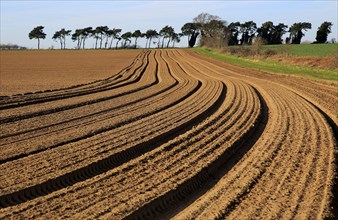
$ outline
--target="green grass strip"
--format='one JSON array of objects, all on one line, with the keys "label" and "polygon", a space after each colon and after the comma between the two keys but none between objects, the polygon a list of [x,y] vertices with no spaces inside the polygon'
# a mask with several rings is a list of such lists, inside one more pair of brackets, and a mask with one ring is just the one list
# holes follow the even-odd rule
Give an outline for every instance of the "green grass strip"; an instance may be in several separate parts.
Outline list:
[{"label": "green grass strip", "polygon": [[313,68],[309,67],[288,64],[284,64],[277,61],[266,59],[250,59],[222,53],[211,50],[212,49],[201,48],[193,48],[193,50],[201,54],[209,57],[215,59],[220,60],[225,62],[243,67],[260,70],[266,71],[274,73],[287,74],[298,75],[300,76],[333,81],[338,81],[338,72],[337,70]]}]

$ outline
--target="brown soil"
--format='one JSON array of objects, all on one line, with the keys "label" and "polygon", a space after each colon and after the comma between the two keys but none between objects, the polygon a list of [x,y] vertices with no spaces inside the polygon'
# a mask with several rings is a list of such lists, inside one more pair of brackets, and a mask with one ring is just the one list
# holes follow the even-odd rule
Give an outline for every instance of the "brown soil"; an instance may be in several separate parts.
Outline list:
[{"label": "brown soil", "polygon": [[0,144],[0,219],[22,218],[121,219],[284,219],[335,218],[337,193],[337,160],[338,88],[337,84],[279,75],[245,69],[207,58],[188,50],[144,50],[137,53],[127,67],[97,81],[64,89],[0,98],[0,121],[1,125]]},{"label": "brown soil", "polygon": [[320,57],[306,56],[302,57],[294,56],[284,56],[277,55],[273,56],[269,56],[269,59],[271,59],[284,63],[289,64],[306,66],[318,68],[331,69],[337,69],[338,67],[338,57],[336,56]]},{"label": "brown soil", "polygon": [[53,51],[0,51],[1,64],[0,67],[0,80],[1,84],[0,95],[10,95],[29,92],[61,88],[90,82],[108,77],[130,64],[139,52],[138,50],[118,51],[111,50],[107,51],[84,50],[86,51],[67,50],[63,51],[59,50]]}]

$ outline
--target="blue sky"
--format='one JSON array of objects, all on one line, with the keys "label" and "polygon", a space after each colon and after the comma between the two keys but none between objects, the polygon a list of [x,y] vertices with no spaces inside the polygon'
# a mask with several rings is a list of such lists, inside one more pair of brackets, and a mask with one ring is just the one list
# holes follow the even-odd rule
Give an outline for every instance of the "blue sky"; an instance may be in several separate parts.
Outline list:
[{"label": "blue sky", "polygon": [[[307,31],[303,40],[315,41],[316,32],[321,23],[325,21],[329,21],[333,22],[332,32],[327,39],[335,38],[338,39],[337,32],[337,6],[337,0],[321,1],[314,1],[310,0],[299,1],[295,0],[283,1],[270,0],[256,1],[252,0],[248,1],[241,0],[233,1],[195,1],[191,0],[187,1],[80,1],[30,1],[0,0],[1,4],[1,43],[11,43],[32,48],[37,46],[36,40],[29,40],[28,33],[36,26],[40,25],[45,26],[44,31],[47,35],[46,39],[41,42],[41,47],[46,48],[53,47],[58,48],[60,44],[51,39],[54,33],[62,28],[74,30],[78,28],[102,26],[106,25],[111,28],[121,28],[123,32],[132,31],[139,29],[144,32],[149,29],[155,29],[158,31],[166,25],[171,25],[177,33],[185,22],[189,22],[200,13],[205,12],[218,16],[230,23],[237,21],[243,22],[251,20],[255,21],[258,26],[267,21],[271,21],[276,24],[281,22],[290,26],[296,22],[308,22],[312,23],[312,29]],[[67,46],[74,48],[75,44],[69,37],[67,40]],[[179,45],[186,46],[187,42],[185,36]],[[92,46],[94,42],[89,40],[85,45]],[[143,46],[146,43],[140,39],[139,43]]]}]

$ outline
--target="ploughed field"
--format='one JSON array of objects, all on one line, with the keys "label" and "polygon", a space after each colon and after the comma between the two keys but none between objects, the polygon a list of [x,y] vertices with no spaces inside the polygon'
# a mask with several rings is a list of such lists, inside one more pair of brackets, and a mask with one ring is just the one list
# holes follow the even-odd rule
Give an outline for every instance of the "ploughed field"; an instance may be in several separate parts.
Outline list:
[{"label": "ploughed field", "polygon": [[[164,50],[106,51],[101,53],[120,53],[125,55],[125,60],[102,75],[101,80],[82,82],[80,71],[86,72],[89,64],[78,62],[77,72],[72,84],[44,91],[15,95],[15,89],[5,90],[0,100],[0,121],[1,125],[0,148],[0,219],[35,218],[49,219],[58,218],[87,219],[253,219],[315,219],[334,218],[337,211],[337,160],[338,84],[254,71],[234,66],[198,55],[190,50]],[[55,67],[55,73],[67,71],[70,75],[73,70],[61,63]],[[102,68],[94,60],[92,69]],[[28,86],[32,91],[43,90],[47,88],[36,89]],[[113,65],[116,61],[116,57],[109,60]]]},{"label": "ploughed field", "polygon": [[116,72],[130,64],[139,51],[133,50],[127,51],[123,50],[119,51],[77,50],[32,50],[28,51],[0,51],[0,73],[1,71],[0,79],[1,81],[0,96],[28,93],[34,91],[56,90],[57,89],[69,87],[80,84],[85,84],[94,81],[109,77],[114,73],[113,70]]}]

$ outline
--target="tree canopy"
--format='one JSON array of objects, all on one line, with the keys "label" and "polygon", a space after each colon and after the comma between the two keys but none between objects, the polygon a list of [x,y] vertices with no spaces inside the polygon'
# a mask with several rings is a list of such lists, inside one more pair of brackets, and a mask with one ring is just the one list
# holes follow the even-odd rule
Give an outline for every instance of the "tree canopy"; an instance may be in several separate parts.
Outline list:
[{"label": "tree canopy", "polygon": [[334,25],[330,22],[324,21],[318,29],[317,33],[316,34],[316,42],[314,43],[326,43],[327,41],[328,34],[331,33],[331,26]]},{"label": "tree canopy", "polygon": [[257,29],[257,37],[261,37],[267,45],[268,44],[282,44],[283,40],[282,41],[282,37],[286,32],[287,25],[280,23],[278,25],[274,25],[273,22],[269,21],[264,23],[263,23],[261,27]]},{"label": "tree canopy", "polygon": [[[201,13],[189,22],[185,23],[181,28],[181,33],[176,32],[172,26],[167,25],[158,31],[154,29],[149,29],[145,32],[138,30],[125,32],[121,35],[122,29],[116,28],[111,29],[107,26],[88,27],[75,30],[70,38],[77,44],[76,48],[79,49],[85,48],[86,39],[90,38],[94,39],[94,49],[112,49],[113,43],[116,39],[116,50],[119,43],[121,48],[130,47],[138,48],[138,39],[145,38],[146,42],[145,48],[149,48],[153,42],[158,48],[169,47],[171,42],[173,48],[176,42],[180,42],[182,36],[188,37],[188,47],[194,47],[199,39],[199,45],[208,47],[221,48],[227,45],[250,45],[258,40],[263,44],[283,44],[283,35],[289,32],[289,36],[286,38],[285,43],[300,44],[302,38],[307,30],[312,28],[312,24],[308,22],[301,22],[295,23],[289,27],[283,23],[275,24],[271,21],[264,22],[259,28],[254,21],[248,21],[241,23],[237,21],[229,24],[218,16],[205,13]],[[326,43],[328,35],[331,31],[332,23],[325,20],[318,29],[315,43]],[[62,29],[55,32],[51,39],[60,42],[61,49],[66,49],[66,37],[70,35],[71,30]],[[43,31],[44,26],[36,26],[29,34],[29,39],[38,39],[38,48],[40,48],[40,39],[45,39],[46,35]],[[134,44],[130,44],[132,39],[134,39]]]},{"label": "tree canopy", "polygon": [[137,39],[141,37],[142,37],[142,32],[140,30],[136,30],[132,33],[132,37],[135,38],[135,48],[137,48]]},{"label": "tree canopy", "polygon": [[195,44],[198,36],[200,34],[198,30],[197,24],[190,22],[184,24],[181,29],[183,35],[188,36],[188,46],[190,47],[194,47]]},{"label": "tree canopy", "polygon": [[311,29],[312,26],[311,23],[307,22],[297,22],[299,23],[294,23],[289,29],[290,36],[289,37],[287,40],[288,42],[286,43],[290,43],[289,42],[293,44],[300,44],[302,37],[306,34],[302,31],[305,31],[309,29]]},{"label": "tree canopy", "polygon": [[40,39],[44,39],[46,38],[46,34],[43,32],[44,26],[38,26],[34,28],[29,34],[29,39],[37,39],[38,41],[38,49],[40,49]]},{"label": "tree canopy", "polygon": [[163,38],[162,39],[162,46],[160,47],[164,48],[164,43],[165,39],[169,39],[167,41],[167,47],[169,47],[169,44],[171,40],[171,36],[173,36],[175,32],[174,33],[174,28],[168,25],[167,25],[161,29],[159,33]]}]

